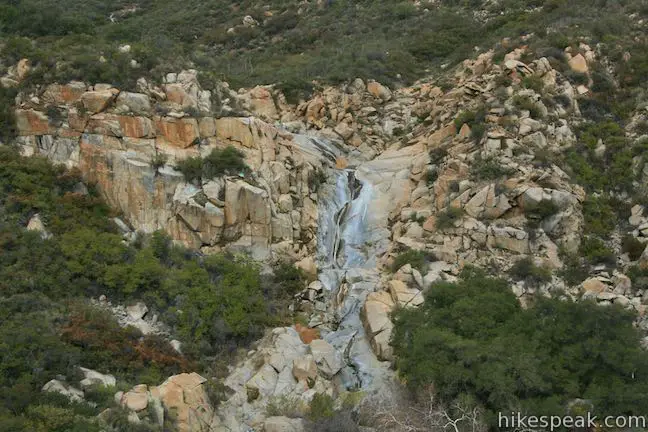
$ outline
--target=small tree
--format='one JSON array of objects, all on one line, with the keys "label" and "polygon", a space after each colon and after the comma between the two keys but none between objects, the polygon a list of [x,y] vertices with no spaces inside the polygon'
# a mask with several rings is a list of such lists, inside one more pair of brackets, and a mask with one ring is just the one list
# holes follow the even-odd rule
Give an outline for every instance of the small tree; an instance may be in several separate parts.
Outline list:
[{"label": "small tree", "polygon": [[193,182],[202,179],[203,163],[203,159],[198,156],[196,157],[190,157],[186,159],[178,161],[176,165],[176,169],[184,175],[185,181],[189,182]]}]

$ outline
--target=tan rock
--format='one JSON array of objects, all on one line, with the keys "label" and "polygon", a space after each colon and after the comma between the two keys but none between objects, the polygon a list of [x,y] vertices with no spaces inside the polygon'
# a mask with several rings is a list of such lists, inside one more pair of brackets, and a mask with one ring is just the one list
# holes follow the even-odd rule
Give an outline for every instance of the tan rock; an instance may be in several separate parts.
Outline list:
[{"label": "tan rock", "polygon": [[437,147],[441,144],[447,139],[452,137],[456,135],[457,131],[453,122],[435,132],[430,136],[428,137],[427,141],[429,146],[433,149]]},{"label": "tan rock", "polygon": [[375,97],[385,102],[391,100],[392,96],[391,90],[385,86],[375,81],[372,81],[367,84],[367,91]]},{"label": "tan rock", "polygon": [[276,386],[278,378],[278,374],[272,366],[268,364],[264,364],[259,370],[245,385],[247,389],[255,390],[258,394],[260,396],[266,397],[272,395]]},{"label": "tan rock", "polygon": [[208,138],[216,136],[216,123],[214,118],[210,117],[203,117],[198,120],[199,124],[199,133],[202,138]]},{"label": "tan rock", "polygon": [[51,134],[54,130],[50,126],[48,117],[43,112],[32,110],[17,109],[15,113],[17,130],[19,135],[42,135]]},{"label": "tan rock", "polygon": [[528,234],[526,231],[510,227],[491,227],[491,230],[489,240],[493,246],[522,254],[526,254],[530,253],[530,248]]},{"label": "tan rock", "polygon": [[374,336],[384,330],[393,327],[389,315],[394,307],[394,303],[390,294],[384,291],[370,293],[368,296],[362,310],[362,317],[365,328],[370,336]]},{"label": "tan rock", "polygon": [[608,286],[604,283],[598,279],[594,278],[589,278],[583,282],[581,286],[584,291],[588,293],[599,294],[607,290]]},{"label": "tan rock", "polygon": [[298,323],[295,325],[295,329],[299,335],[302,342],[309,345],[312,341],[320,338],[319,330],[313,328],[305,327]]},{"label": "tan rock", "polygon": [[254,113],[265,119],[273,120],[278,118],[278,111],[271,92],[271,87],[257,86],[251,90],[249,94],[251,107]]},{"label": "tan rock", "polygon": [[334,130],[342,139],[346,140],[352,137],[354,133],[354,132],[353,128],[347,123],[346,122],[342,122],[337,125]]},{"label": "tan rock", "polygon": [[309,256],[296,263],[295,262],[295,266],[303,271],[307,275],[312,278],[317,277],[317,265],[313,257]]},{"label": "tan rock", "polygon": [[141,411],[147,408],[148,404],[148,387],[145,385],[139,385],[134,387],[131,391],[127,392],[122,396],[121,403],[123,405],[130,410],[136,412]]},{"label": "tan rock", "polygon": [[83,93],[80,98],[84,107],[89,113],[93,114],[105,111],[114,101],[119,91],[116,89],[108,89],[110,90],[92,91]]},{"label": "tan rock", "polygon": [[122,91],[117,98],[115,109],[120,113],[132,113],[136,115],[145,115],[151,113],[151,106],[149,97],[145,94]]},{"label": "tan rock", "polygon": [[583,55],[579,54],[573,57],[569,61],[569,65],[572,71],[584,74],[589,72],[587,61]]},{"label": "tan rock", "polygon": [[152,399],[159,399],[166,410],[174,412],[175,422],[175,426],[179,432],[201,432],[208,428],[212,423],[214,414],[212,406],[203,384],[208,380],[195,373],[174,375],[166,380],[163,384],[156,388],[151,388],[150,392]]},{"label": "tan rock", "polygon": [[466,123],[464,123],[461,128],[459,132],[459,137],[462,139],[468,139],[471,137],[472,133],[470,126]]},{"label": "tan rock", "polygon": [[346,158],[342,157],[338,157],[337,159],[336,157],[336,169],[344,169],[348,167],[348,161]]},{"label": "tan rock", "polygon": [[313,356],[309,354],[298,358],[293,361],[293,366],[292,370],[294,378],[298,381],[305,381],[312,380],[316,378],[318,374],[318,369]]},{"label": "tan rock", "polygon": [[29,59],[25,58],[24,58],[20,60],[19,61],[16,66],[16,76],[18,80],[19,81],[20,81],[24,80],[30,71],[31,69],[31,64]]},{"label": "tan rock", "polygon": [[48,86],[43,94],[42,99],[44,102],[56,105],[71,104],[79,100],[86,91],[87,89],[85,83],[79,82],[72,82],[64,85],[58,84],[51,84]]},{"label": "tan rock", "polygon": [[389,289],[393,302],[401,307],[415,306],[420,306],[424,301],[422,293],[417,288],[410,288],[403,282],[399,280],[392,280],[388,283]]},{"label": "tan rock", "polygon": [[423,225],[423,229],[428,232],[435,232],[436,230],[436,217],[432,215],[428,217],[425,221]]},{"label": "tan rock", "polygon": [[310,347],[313,358],[318,367],[319,371],[328,379],[332,379],[342,368],[344,365],[342,358],[338,351],[329,343],[321,339],[317,339],[310,342]]},{"label": "tan rock", "polygon": [[168,117],[164,117],[155,121],[155,125],[157,134],[157,138],[162,144],[184,149],[189,147],[195,144],[199,137],[199,132],[197,120],[192,118],[188,118],[176,119]]},{"label": "tan rock", "polygon": [[155,134],[154,126],[150,119],[146,117],[138,117],[110,114],[95,114],[89,120],[86,127],[86,132],[103,135],[109,135],[117,137],[146,138],[153,138]]},{"label": "tan rock", "polygon": [[638,263],[641,269],[646,270],[648,270],[648,245],[640,257]]}]

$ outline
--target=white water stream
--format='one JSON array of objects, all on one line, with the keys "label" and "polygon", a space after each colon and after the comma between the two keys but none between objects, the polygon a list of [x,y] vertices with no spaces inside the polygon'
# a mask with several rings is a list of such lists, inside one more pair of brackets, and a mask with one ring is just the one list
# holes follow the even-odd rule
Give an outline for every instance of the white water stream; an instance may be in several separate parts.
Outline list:
[{"label": "white water stream", "polygon": [[340,373],[341,384],[348,389],[360,389],[367,391],[380,387],[382,382],[391,375],[387,364],[377,359],[370,345],[361,321],[361,311],[368,294],[376,290],[379,280],[379,274],[376,265],[377,258],[376,233],[372,224],[372,201],[376,198],[374,185],[366,179],[356,177],[360,171],[353,169],[336,170],[331,168],[327,173],[328,181],[319,191],[318,249],[319,279],[327,290],[327,314],[334,317],[333,322],[323,323],[332,330],[322,336],[343,354],[347,366]]}]

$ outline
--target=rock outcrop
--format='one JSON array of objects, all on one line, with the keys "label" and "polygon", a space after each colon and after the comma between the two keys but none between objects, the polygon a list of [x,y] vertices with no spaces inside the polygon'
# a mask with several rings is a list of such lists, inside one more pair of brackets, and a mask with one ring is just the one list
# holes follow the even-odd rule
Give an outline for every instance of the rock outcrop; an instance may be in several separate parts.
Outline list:
[{"label": "rock outcrop", "polygon": [[[560,154],[577,142],[571,126],[581,119],[577,95],[584,93],[559,74],[545,57],[523,63],[524,47],[508,53],[501,64],[494,63],[494,52],[487,52],[448,73],[455,86],[446,91],[429,79],[398,90],[358,79],[344,86],[320,90],[293,108],[272,85],[233,93],[223,84],[229,106],[218,106],[200,86],[192,70],[166,76],[161,87],[138,81],[138,92],[128,92],[97,84],[72,83],[50,86],[37,95],[22,98],[16,113],[22,149],[27,154],[44,154],[54,161],[79,168],[87,181],[96,184],[109,203],[124,214],[125,239],[135,230],[150,232],[163,228],[177,241],[209,253],[226,248],[250,251],[258,258],[287,254],[313,281],[295,299],[294,308],[308,323],[271,330],[224,380],[232,395],[215,411],[208,407],[203,379],[195,374],[172,377],[159,387],[138,386],[120,396],[120,402],[135,413],[176,409],[181,430],[193,431],[202,424],[218,430],[302,431],[302,421],[266,415],[267,404],[279,399],[292,401],[296,410],[304,410],[317,393],[340,397],[359,388],[365,392],[388,391],[394,357],[390,343],[393,327],[390,314],[397,308],[421,306],[425,293],[438,281],[454,281],[466,265],[486,266],[503,274],[523,258],[551,271],[564,267],[562,252],[578,252],[585,223],[582,208],[587,193],[547,154]],[[574,299],[592,299],[602,305],[617,304],[645,315],[648,294],[634,289],[628,275],[600,268],[579,286],[570,286],[557,277],[544,284],[513,283],[513,291],[523,305],[534,295],[557,292]],[[230,146],[243,153],[250,172],[188,182],[176,168],[176,162]],[[648,221],[642,206],[633,207],[629,221],[638,242],[648,244]],[[566,52],[572,71],[588,75],[593,53],[582,47],[583,53]],[[140,305],[122,310],[123,320],[147,327],[147,311]],[[408,264],[395,268],[396,257],[404,251],[419,251],[426,261],[424,266]],[[648,269],[648,248],[634,264]],[[541,90],[519,85],[524,79],[541,84]]]},{"label": "rock outcrop", "polygon": [[[55,162],[78,168],[88,183],[96,184],[108,203],[122,213],[133,228],[145,232],[164,230],[176,240],[192,248],[205,248],[211,252],[229,244],[231,248],[251,250],[258,258],[268,257],[274,244],[301,239],[312,251],[316,228],[316,185],[312,183],[313,175],[334,164],[344,153],[333,143],[292,134],[253,117],[213,117],[210,93],[201,89],[194,72],[186,71],[176,75],[170,74],[161,89],[140,82],[141,93],[126,92],[100,84],[92,86],[77,82],[64,85],[51,85],[21,103],[16,112],[20,146],[25,154],[43,154]],[[229,176],[189,183],[174,167],[178,161],[191,157],[208,155],[213,149],[220,149],[231,146],[243,153],[251,174],[242,178]]]},{"label": "rock outcrop", "polygon": [[172,413],[172,421],[179,432],[221,431],[218,420],[214,415],[213,406],[208,396],[204,385],[207,380],[196,373],[183,373],[169,378],[159,386],[149,387],[145,385],[137,385],[127,392],[118,392],[115,397],[121,405],[136,414],[152,416],[154,421],[160,426],[164,425],[166,413]]}]

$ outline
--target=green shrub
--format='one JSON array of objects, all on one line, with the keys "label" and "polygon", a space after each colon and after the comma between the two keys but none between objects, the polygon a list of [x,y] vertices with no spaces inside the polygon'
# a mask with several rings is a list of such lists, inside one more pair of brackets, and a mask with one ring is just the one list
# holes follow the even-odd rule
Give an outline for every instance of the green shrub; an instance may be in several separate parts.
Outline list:
[{"label": "green shrub", "polygon": [[438,169],[431,168],[426,171],[425,175],[425,179],[426,183],[429,187],[433,186],[436,181],[437,180],[439,175],[438,173]]},{"label": "green shrub", "polygon": [[168,156],[166,154],[162,153],[156,153],[151,159],[151,165],[156,171],[161,168],[165,166],[168,160]]},{"label": "green shrub", "polygon": [[495,82],[496,86],[500,88],[503,87],[508,87],[512,85],[512,79],[508,74],[504,73],[500,75],[499,75],[495,78]]},{"label": "green shrub", "polygon": [[209,155],[204,158],[203,163],[203,174],[205,178],[211,179],[228,174],[228,175],[245,174],[248,170],[248,168],[244,161],[244,153],[231,146],[224,149],[213,149]]},{"label": "green shrub", "polygon": [[456,222],[462,218],[464,213],[463,209],[455,207],[449,207],[443,211],[437,213],[436,218],[436,228],[442,231],[450,228],[454,228]]},{"label": "green shrub", "polygon": [[391,267],[391,271],[395,273],[402,267],[408,264],[410,264],[413,268],[418,270],[423,273],[428,263],[432,259],[429,255],[424,252],[416,250],[410,249],[395,256],[394,262],[393,262]]},{"label": "green shrub", "polygon": [[333,415],[314,420],[307,424],[306,430],[309,432],[360,432],[361,430],[357,423],[354,420],[352,411],[348,410],[340,410],[334,412]]},{"label": "green shrub", "polygon": [[471,137],[478,141],[482,138],[486,131],[485,118],[487,114],[487,110],[485,106],[480,106],[474,110],[466,111],[462,111],[457,117],[453,123],[458,131],[465,124],[469,125],[471,132]]},{"label": "green shrub", "polygon": [[535,91],[536,93],[541,94],[544,88],[544,82],[540,76],[534,75],[530,75],[523,78],[521,83],[524,88],[530,89]]},{"label": "green shrub", "polygon": [[196,157],[191,157],[181,160],[177,161],[176,165],[176,169],[182,173],[184,177],[186,182],[192,183],[198,181],[202,178],[203,170],[203,159],[198,156]]},{"label": "green shrub", "polygon": [[603,241],[595,237],[589,236],[585,236],[581,242],[579,250],[580,254],[592,265],[600,264],[613,265],[616,263],[616,258],[613,252],[607,247]]},{"label": "green shrub", "polygon": [[325,393],[316,393],[310,403],[309,419],[313,420],[317,420],[334,417],[335,413],[335,402],[332,397]]},{"label": "green shrub", "polygon": [[553,201],[549,200],[542,200],[538,205],[538,206],[531,210],[529,213],[533,216],[541,220],[553,215],[557,213],[560,209]]},{"label": "green shrub", "polygon": [[519,110],[529,111],[530,116],[535,119],[543,119],[543,114],[539,107],[538,108],[538,103],[528,96],[515,95],[512,100],[513,105]]},{"label": "green shrub", "polygon": [[[392,340],[398,371],[412,392],[433,384],[437,397],[449,404],[467,396],[473,398],[486,409],[486,419],[494,429],[497,424],[497,412],[519,410],[540,415],[562,415],[568,402],[576,398],[591,400],[594,413],[641,413],[648,402],[648,396],[636,400],[639,389],[648,385],[648,362],[640,345],[641,335],[633,325],[634,315],[618,307],[601,308],[593,302],[576,302],[555,298],[536,298],[528,308],[523,309],[505,281],[490,278],[480,271],[466,269],[457,283],[437,283],[427,292],[425,302],[419,308],[398,310],[394,315],[395,323]],[[614,358],[607,356],[612,348],[615,354]],[[619,370],[619,357],[625,366]]]},{"label": "green shrub", "polygon": [[573,84],[576,85],[587,85],[589,81],[589,77],[587,74],[573,71],[572,70],[568,70],[564,72],[565,77]]},{"label": "green shrub", "polygon": [[483,159],[479,158],[472,163],[470,174],[472,179],[476,181],[497,180],[512,175],[515,171],[514,169],[501,165],[497,159],[491,158]]},{"label": "green shrub", "polygon": [[6,88],[0,85],[0,143],[9,143],[12,139],[16,137],[17,132],[16,128],[13,107],[15,98],[18,92],[14,89]]},{"label": "green shrub", "polygon": [[441,164],[447,155],[448,153],[446,148],[438,147],[440,148],[435,148],[431,150],[430,151],[430,164],[437,165]]},{"label": "green shrub", "polygon": [[551,281],[551,270],[547,268],[535,265],[532,258],[528,257],[519,260],[513,265],[509,271],[509,273],[513,279],[525,281],[530,284],[537,285]]},{"label": "green shrub", "polygon": [[587,265],[584,259],[577,255],[565,254],[563,253],[561,257],[563,264],[563,268],[558,271],[558,275],[566,282],[568,286],[576,286],[589,277],[589,265]]},{"label": "green shrub", "polygon": [[631,260],[635,261],[639,259],[646,248],[646,244],[640,241],[632,235],[625,235],[622,241],[622,251],[628,254]]},{"label": "green shrub", "polygon": [[648,269],[641,269],[638,265],[634,265],[626,270],[627,276],[631,279],[633,290],[635,291],[648,289]]},{"label": "green shrub", "polygon": [[274,269],[274,282],[280,285],[285,292],[291,297],[304,289],[306,285],[307,278],[304,271],[287,262],[280,262]]},{"label": "green shrub", "polygon": [[583,204],[583,214],[585,222],[585,233],[605,237],[609,236],[616,226],[617,218],[616,214],[607,197],[603,196],[596,196],[592,195],[587,197]]}]

